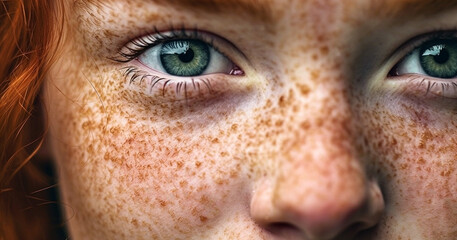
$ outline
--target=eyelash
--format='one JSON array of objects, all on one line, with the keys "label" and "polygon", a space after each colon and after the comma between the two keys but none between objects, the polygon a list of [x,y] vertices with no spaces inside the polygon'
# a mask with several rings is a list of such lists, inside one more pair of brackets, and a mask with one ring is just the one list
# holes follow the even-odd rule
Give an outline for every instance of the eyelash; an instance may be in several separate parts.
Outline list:
[{"label": "eyelash", "polygon": [[[135,83],[134,82],[139,79],[140,84],[145,81],[150,80],[149,86],[149,91],[151,94],[153,90],[159,83],[163,82],[162,87],[158,89],[162,97],[165,97],[166,93],[167,85],[175,84],[174,90],[176,95],[184,94],[184,99],[182,99],[187,101],[190,96],[187,94],[189,94],[186,81],[171,82],[174,80],[162,77],[161,77],[147,73],[141,70],[134,66],[123,67],[124,72],[123,75],[129,80],[129,84]],[[202,77],[192,77],[191,80],[192,87],[194,91],[198,91],[198,95],[212,94],[216,93],[211,84],[210,78]]]},{"label": "eyelash", "polygon": [[179,30],[172,27],[171,26],[169,31],[166,31],[169,34],[165,35],[164,31],[160,31],[154,26],[154,31],[146,34],[145,37],[141,37],[133,40],[129,43],[134,47],[127,46],[123,49],[121,49],[118,53],[120,57],[114,60],[123,63],[129,62],[135,59],[143,53],[148,49],[155,46],[168,41],[179,39],[197,39],[209,44],[214,48],[219,51],[213,44],[214,40],[208,36],[204,35],[196,28],[188,30],[183,27]]}]

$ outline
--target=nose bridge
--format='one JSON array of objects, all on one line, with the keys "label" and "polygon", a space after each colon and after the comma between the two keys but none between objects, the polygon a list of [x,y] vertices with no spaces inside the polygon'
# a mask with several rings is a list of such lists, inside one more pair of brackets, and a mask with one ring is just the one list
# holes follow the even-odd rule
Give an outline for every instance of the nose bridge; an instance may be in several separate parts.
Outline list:
[{"label": "nose bridge", "polygon": [[[318,181],[319,190],[312,193],[328,196],[334,194],[341,194],[343,189],[350,189],[354,191],[363,188],[366,178],[356,151],[356,132],[351,102],[348,95],[350,82],[345,73],[345,47],[338,43],[337,39],[343,37],[338,33],[330,28],[329,29],[317,31],[315,37],[304,37],[303,41],[296,41],[285,47],[280,45],[282,56],[285,72],[283,80],[288,88],[293,89],[288,95],[295,95],[289,103],[283,107],[287,109],[297,109],[288,122],[296,127],[297,131],[289,135],[290,139],[283,146],[284,151],[279,162],[279,172],[277,180],[277,192],[300,186],[294,193],[308,192],[302,186],[315,187]],[[293,36],[309,36],[304,33],[313,27],[313,23],[307,23],[305,28],[296,32],[288,32]],[[289,52],[285,49],[297,49],[297,51]],[[338,10],[332,10],[336,14]],[[311,199],[307,193],[307,199]],[[291,186],[286,188],[280,186]]]},{"label": "nose bridge", "polygon": [[[309,239],[330,239],[349,235],[376,224],[384,208],[384,204],[379,186],[366,175],[361,161],[363,156],[357,152],[357,124],[353,115],[349,85],[350,81],[345,76],[347,49],[340,40],[344,37],[339,31],[337,7],[327,14],[317,8],[314,15],[305,15],[305,21],[287,22],[280,31],[285,38],[280,40],[277,46],[281,66],[284,71],[280,90],[284,95],[279,97],[278,106],[288,130],[281,137],[279,154],[268,160],[273,162],[275,167],[255,190],[251,203],[251,215],[261,226],[291,226]],[[332,27],[324,27],[322,15]],[[319,1],[310,1],[310,6],[317,6]],[[300,41],[291,41],[287,39],[300,39]],[[294,24],[301,27],[290,27]]]},{"label": "nose bridge", "polygon": [[291,136],[289,146],[284,147],[284,152],[279,162],[279,172],[276,183],[274,200],[280,205],[294,205],[297,201],[304,209],[308,204],[316,208],[322,207],[328,209],[335,205],[335,199],[338,198],[339,204],[354,205],[361,201],[365,192],[366,177],[355,148],[355,138],[349,102],[342,97],[344,91],[338,92],[328,86],[317,95],[333,95],[333,102],[326,98],[311,96],[315,111],[309,112],[295,123],[304,127]]}]

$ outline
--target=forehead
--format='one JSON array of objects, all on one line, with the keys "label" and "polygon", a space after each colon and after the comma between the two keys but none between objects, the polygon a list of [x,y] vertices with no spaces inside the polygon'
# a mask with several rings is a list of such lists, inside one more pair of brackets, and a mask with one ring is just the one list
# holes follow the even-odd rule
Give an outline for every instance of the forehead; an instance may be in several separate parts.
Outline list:
[{"label": "forehead", "polygon": [[[120,3],[133,9],[145,5],[152,5],[176,8],[185,7],[190,10],[195,9],[199,9],[211,11],[219,11],[248,12],[257,17],[265,17],[274,18],[278,12],[288,8],[294,7],[294,11],[307,10],[334,10],[335,6],[340,6],[343,11],[349,13],[359,13],[363,11],[368,14],[373,15],[381,15],[388,16],[406,13],[407,14],[429,14],[456,7],[457,5],[457,0],[444,0],[440,1],[432,0],[346,0],[342,1],[338,0],[241,0],[175,0],[171,1],[167,0],[71,0],[78,6],[85,8],[88,6],[95,6],[100,7]],[[313,8],[314,7],[319,7],[319,9]]]}]

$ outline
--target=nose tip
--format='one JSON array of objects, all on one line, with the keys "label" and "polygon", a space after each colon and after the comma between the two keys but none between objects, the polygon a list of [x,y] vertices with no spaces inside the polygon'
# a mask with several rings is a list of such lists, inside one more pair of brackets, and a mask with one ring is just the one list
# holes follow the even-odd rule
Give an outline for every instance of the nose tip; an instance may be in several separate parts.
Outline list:
[{"label": "nose tip", "polygon": [[282,191],[271,186],[266,185],[258,189],[255,193],[251,203],[251,214],[254,220],[260,225],[266,229],[284,233],[282,230],[293,231],[297,235],[307,240],[346,239],[352,238],[359,232],[375,225],[380,217],[384,209],[384,202],[381,191],[377,183],[373,182],[368,183],[366,181],[363,187],[350,190],[339,189],[342,191],[328,190],[327,194],[323,193],[321,196],[310,193],[304,196],[300,196],[300,193]]}]

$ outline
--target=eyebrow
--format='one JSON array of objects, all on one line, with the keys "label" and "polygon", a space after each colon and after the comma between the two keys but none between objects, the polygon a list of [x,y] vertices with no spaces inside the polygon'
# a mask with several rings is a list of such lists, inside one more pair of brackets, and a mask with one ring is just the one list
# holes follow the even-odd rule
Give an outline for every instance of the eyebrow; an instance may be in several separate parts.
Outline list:
[{"label": "eyebrow", "polygon": [[453,9],[457,7],[457,0],[375,0],[371,2],[369,9],[371,13],[375,13],[379,16],[387,17],[406,16],[425,16],[434,14],[448,10]]},{"label": "eyebrow", "polygon": [[162,4],[171,6],[176,5],[192,9],[193,8],[202,10],[210,12],[220,13],[230,11],[249,13],[251,15],[257,18],[267,20],[273,15],[271,10],[269,7],[273,1],[269,0],[152,0],[153,2],[157,2]]},{"label": "eyebrow", "polygon": [[[177,8],[179,7],[197,11],[196,10],[214,13],[216,14],[221,13],[234,12],[232,13],[244,14],[254,18],[268,22],[277,17],[270,8],[271,4],[275,0],[143,0],[146,2],[151,2],[166,7]],[[114,0],[74,0],[75,5],[81,8],[88,8],[88,5],[99,7],[113,1]]]},{"label": "eyebrow", "polygon": [[[178,8],[185,8],[196,12],[200,11],[209,12],[216,14],[229,12],[244,16],[252,19],[256,19],[266,23],[273,23],[283,16],[284,11],[279,12],[272,10],[272,3],[279,4],[289,4],[285,1],[271,0],[144,0],[142,1],[155,3],[163,7]],[[427,16],[457,8],[457,0],[367,0],[370,2],[366,5],[360,4],[346,4],[345,8],[360,7],[358,11],[363,11],[374,17],[392,18],[418,16]],[[97,8],[103,5],[107,5],[111,2],[123,0],[73,0],[73,2],[81,8],[88,10],[91,4]]]}]

